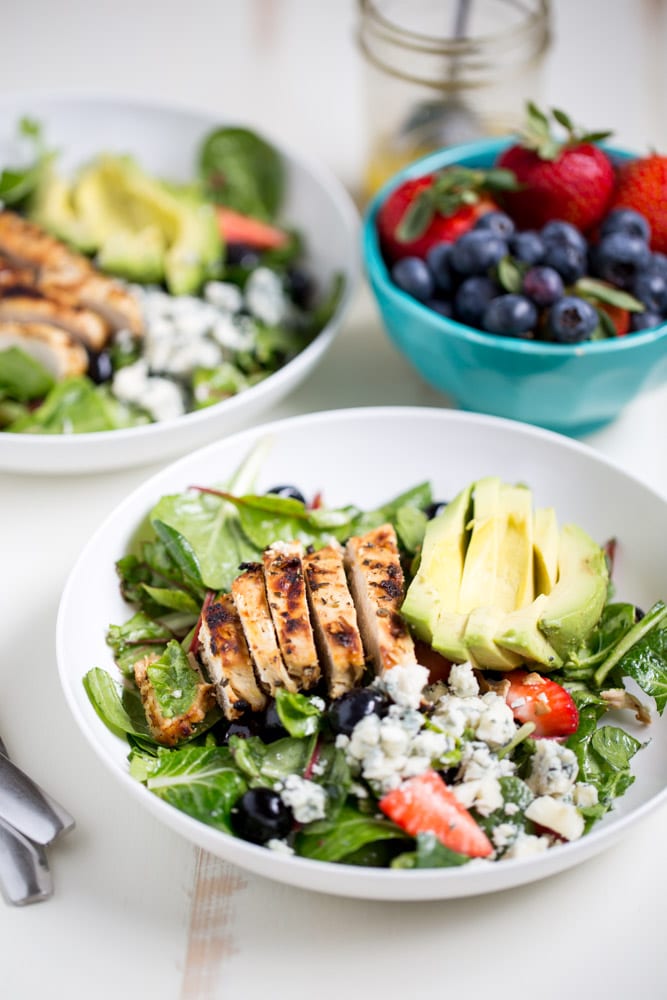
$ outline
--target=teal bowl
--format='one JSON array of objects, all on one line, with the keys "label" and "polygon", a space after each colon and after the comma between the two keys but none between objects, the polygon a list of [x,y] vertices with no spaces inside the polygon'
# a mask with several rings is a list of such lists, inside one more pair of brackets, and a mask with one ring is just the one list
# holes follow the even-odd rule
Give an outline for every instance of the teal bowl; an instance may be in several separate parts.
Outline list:
[{"label": "teal bowl", "polygon": [[[365,212],[363,227],[363,251],[364,267],[384,325],[392,342],[426,381],[461,409],[510,418],[579,438],[614,421],[625,407],[643,391],[656,387],[667,379],[667,323],[653,330],[574,345],[565,345],[528,341],[485,333],[440,315],[400,290],[392,281],[380,250],[376,227],[377,212],[391,191],[404,181],[454,164],[488,168],[512,139],[483,140],[429,154],[395,175],[377,194]],[[633,158],[629,152],[605,147],[614,160]]]}]

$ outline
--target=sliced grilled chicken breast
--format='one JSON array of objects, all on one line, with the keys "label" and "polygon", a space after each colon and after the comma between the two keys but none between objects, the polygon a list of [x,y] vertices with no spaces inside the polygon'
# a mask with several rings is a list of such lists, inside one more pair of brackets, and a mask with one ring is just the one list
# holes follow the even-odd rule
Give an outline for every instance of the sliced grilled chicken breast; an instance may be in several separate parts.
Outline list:
[{"label": "sliced grilled chicken breast", "polygon": [[282,687],[291,692],[297,691],[297,685],[287,672],[278,644],[266,593],[262,563],[247,564],[243,572],[233,581],[232,590],[235,606],[241,620],[243,631],[255,668],[260,686],[273,697],[277,689]]},{"label": "sliced grilled chicken breast", "polygon": [[85,374],[88,367],[88,355],[84,346],[69,333],[55,326],[45,323],[20,323],[0,320],[0,351],[14,346],[35,358],[58,380],[68,376]]},{"label": "sliced grilled chicken breast", "polygon": [[0,285],[0,321],[12,321],[24,323],[44,322],[65,330],[73,335],[93,351],[101,351],[106,344],[110,333],[110,327],[100,315],[82,307],[70,306],[48,298],[36,290],[26,289],[13,289],[9,292]]},{"label": "sliced grilled chicken breast", "polygon": [[320,670],[309,613],[303,564],[303,545],[298,541],[286,543],[277,542],[263,552],[263,561],[266,593],[280,650],[289,675],[295,682],[299,690],[308,690],[319,681]]},{"label": "sliced grilled chicken breast", "polygon": [[148,667],[159,657],[149,656],[141,659],[134,666],[134,674],[151,733],[158,742],[166,746],[173,746],[180,741],[189,737],[193,734],[195,726],[203,721],[206,715],[215,704],[216,699],[213,685],[203,682],[198,688],[196,697],[186,712],[168,719],[162,715],[156,695],[148,673]]},{"label": "sliced grilled chicken breast", "polygon": [[253,664],[244,635],[242,625],[231,594],[223,594],[216,598],[204,612],[198,636],[200,643],[200,655],[211,682],[215,684],[217,700],[227,719],[232,720],[239,718],[248,710],[259,711],[266,707],[267,698],[258,686],[255,678]]},{"label": "sliced grilled chicken breast", "polygon": [[139,303],[123,286],[95,270],[87,258],[70,250],[67,246],[37,226],[13,212],[1,211],[0,216],[0,253],[20,268],[31,268],[35,273],[35,285],[49,297],[54,297],[71,306],[79,305],[98,313],[114,330],[128,329],[137,336],[142,332],[143,322]]},{"label": "sliced grilled chicken breast", "polygon": [[18,288],[23,289],[30,288],[34,288],[35,273],[32,269],[25,267],[20,267],[10,261],[4,256],[0,255],[0,295],[6,290],[11,291]]},{"label": "sliced grilled chicken breast", "polygon": [[330,697],[337,698],[360,683],[364,669],[365,658],[355,610],[345,573],[341,547],[327,546],[315,552],[306,554],[303,561],[311,619]]},{"label": "sliced grilled chicken breast", "polygon": [[366,655],[373,663],[377,673],[381,674],[397,665],[416,664],[414,644],[400,610],[404,597],[404,582],[395,531],[390,524],[384,524],[362,536],[349,539],[346,547],[345,562]]}]

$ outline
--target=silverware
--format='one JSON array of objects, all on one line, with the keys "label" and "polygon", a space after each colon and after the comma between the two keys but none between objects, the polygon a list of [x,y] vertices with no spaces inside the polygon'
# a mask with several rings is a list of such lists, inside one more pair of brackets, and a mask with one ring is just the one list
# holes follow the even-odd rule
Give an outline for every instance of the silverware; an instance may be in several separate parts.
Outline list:
[{"label": "silverware", "polygon": [[13,763],[6,754],[6,749],[0,740],[0,819],[33,842],[42,845],[49,845],[57,836],[74,828],[74,819],[64,808],[47,794],[24,772]]},{"label": "silverware", "polygon": [[0,890],[6,902],[17,907],[49,899],[53,892],[53,883],[44,848],[40,845],[34,844],[0,819]]},{"label": "silverware", "polygon": [[59,835],[73,828],[74,820],[65,809],[34,782],[9,759],[5,745],[0,738],[0,892],[7,903],[18,906],[26,905],[48,899],[53,894],[53,884],[44,845],[51,842]]}]

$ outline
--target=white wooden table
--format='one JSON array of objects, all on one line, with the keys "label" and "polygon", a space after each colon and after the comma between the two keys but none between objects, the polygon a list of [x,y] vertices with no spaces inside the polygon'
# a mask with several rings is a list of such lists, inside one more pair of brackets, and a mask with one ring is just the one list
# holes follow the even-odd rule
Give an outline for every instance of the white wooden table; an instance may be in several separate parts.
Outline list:
[{"label": "white wooden table", "polygon": [[[667,909],[667,809],[650,816],[615,848],[569,872],[513,891],[459,901],[412,904],[364,903],[294,890],[245,873],[196,850],[130,800],[91,754],[69,715],[58,681],[54,649],[55,618],[62,586],[81,547],[105,515],[156,467],[86,477],[49,478],[0,475],[0,730],[15,759],[74,813],[78,828],[49,851],[56,895],[46,903],[19,909],[0,904],[0,996],[5,1000],[34,1000],[45,995],[73,1000],[159,997],[163,1000],[275,1000],[349,997],[488,996],[501,1000],[525,993],[548,1000],[569,996],[658,999],[667,995],[663,932]],[[25,0],[3,11],[3,53],[0,62],[0,88],[94,91],[175,101],[238,112],[238,118],[275,131],[327,161],[353,187],[363,154],[358,58],[352,42],[353,0],[229,0],[98,5],[70,0]],[[556,0],[556,45],[549,70],[548,97],[594,127],[616,124],[618,140],[638,149],[667,142],[663,95],[654,90],[661,70],[649,59],[663,28],[660,2]],[[444,405],[393,350],[378,324],[368,291],[361,287],[345,328],[322,366],[294,396],[267,415],[267,419],[320,409],[386,403]],[[617,423],[587,441],[667,496],[667,386],[633,404]]]}]

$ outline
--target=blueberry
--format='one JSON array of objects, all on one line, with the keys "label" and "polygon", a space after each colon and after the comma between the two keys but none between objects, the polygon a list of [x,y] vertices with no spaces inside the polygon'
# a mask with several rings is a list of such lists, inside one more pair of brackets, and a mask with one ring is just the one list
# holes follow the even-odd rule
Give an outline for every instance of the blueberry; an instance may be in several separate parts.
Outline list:
[{"label": "blueberry", "polygon": [[533,331],[537,323],[538,315],[535,305],[526,297],[518,294],[506,294],[495,298],[488,304],[484,312],[482,323],[483,329],[489,332],[502,335],[519,337]]},{"label": "blueberry", "polygon": [[225,260],[227,264],[241,267],[247,269],[251,269],[257,266],[260,262],[261,258],[256,249],[247,244],[238,242],[240,243],[227,243],[225,250]]},{"label": "blueberry", "polygon": [[614,284],[623,289],[630,289],[638,273],[648,266],[650,259],[650,252],[645,242],[640,238],[621,232],[615,232],[605,237],[599,243],[595,253],[595,268],[599,277]]},{"label": "blueberry", "polygon": [[428,252],[426,256],[426,262],[430,270],[434,280],[436,288],[441,292],[448,293],[451,291],[453,282],[450,266],[450,260],[452,244],[448,242],[440,242],[432,247]]},{"label": "blueberry", "polygon": [[451,260],[452,267],[462,275],[480,275],[484,274],[509,252],[506,241],[485,230],[472,229],[462,235],[457,242],[452,245]]},{"label": "blueberry", "polygon": [[548,318],[548,329],[554,341],[567,344],[589,340],[599,321],[597,311],[589,302],[575,296],[565,296],[557,301],[550,310]]},{"label": "blueberry", "polygon": [[454,300],[456,316],[462,323],[475,327],[479,327],[485,310],[490,301],[499,294],[499,288],[493,280],[484,276],[473,276],[464,280],[458,289]]},{"label": "blueberry", "polygon": [[650,226],[646,218],[638,212],[632,209],[619,208],[610,212],[603,221],[600,228],[600,234],[601,238],[616,232],[621,232],[641,239],[648,244],[651,235]]},{"label": "blueberry", "polygon": [[394,264],[391,271],[392,280],[401,290],[419,301],[425,301],[433,296],[435,289],[435,282],[432,274],[425,261],[417,257],[404,257]]},{"label": "blueberry", "polygon": [[655,252],[650,254],[649,262],[646,269],[654,273],[659,273],[667,278],[667,255],[660,252]]},{"label": "blueberry", "polygon": [[276,709],[275,701],[271,700],[268,705],[259,718],[257,729],[257,734],[262,740],[266,744],[274,742],[289,735],[287,731],[284,727]]},{"label": "blueberry", "polygon": [[443,299],[430,299],[425,302],[425,305],[440,315],[448,318],[452,318],[454,312],[452,304],[448,301]]},{"label": "blueberry", "polygon": [[113,373],[113,367],[110,356],[105,352],[96,353],[91,351],[88,354],[88,362],[87,375],[94,383],[99,384],[109,381],[112,377]]},{"label": "blueberry", "polygon": [[388,712],[388,701],[385,695],[377,689],[369,688],[353,689],[332,702],[327,716],[334,732],[350,735],[355,726],[364,718],[373,714],[383,717]]},{"label": "blueberry", "polygon": [[525,273],[522,284],[522,292],[539,307],[550,306],[564,294],[563,281],[560,274],[552,268],[536,266],[531,268]]},{"label": "blueberry", "polygon": [[585,252],[587,248],[587,243],[585,238],[581,232],[572,224],[561,220],[552,220],[544,225],[541,231],[541,237],[545,245],[571,246]]},{"label": "blueberry", "polygon": [[517,262],[533,265],[541,262],[544,252],[544,244],[542,239],[536,231],[527,230],[522,232],[515,233],[511,238],[509,242],[510,253]]},{"label": "blueberry", "polygon": [[312,306],[316,289],[316,284],[312,276],[301,267],[297,266],[290,266],[286,271],[285,289],[292,302],[300,309],[307,310]]},{"label": "blueberry", "polygon": [[473,228],[477,230],[483,230],[491,233],[494,235],[507,240],[515,233],[515,225],[513,221],[506,213],[499,211],[491,211],[479,217],[476,222]]},{"label": "blueberry", "polygon": [[632,286],[632,292],[645,306],[648,311],[660,313],[667,309],[667,276],[648,269],[637,273]]},{"label": "blueberry", "polygon": [[552,242],[546,244],[543,259],[545,267],[551,268],[559,274],[565,284],[572,284],[586,273],[588,264],[587,248],[582,248],[569,243],[562,243]]},{"label": "blueberry", "polygon": [[282,498],[293,499],[297,500],[304,504],[306,503],[305,497],[299,489],[292,485],[278,485],[267,490],[266,493],[278,496]]},{"label": "blueberry", "polygon": [[438,516],[448,505],[448,501],[434,501],[425,509],[426,517],[430,520]]},{"label": "blueberry", "polygon": [[665,322],[664,318],[658,313],[648,310],[643,312],[631,314],[630,325],[631,332],[640,332],[646,330],[653,329],[661,325]]},{"label": "blueberry", "polygon": [[294,821],[292,812],[282,800],[278,792],[266,787],[248,789],[232,809],[230,817],[232,828],[236,835],[245,840],[257,844],[264,844],[274,838],[282,839],[292,831]]}]

